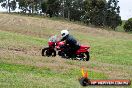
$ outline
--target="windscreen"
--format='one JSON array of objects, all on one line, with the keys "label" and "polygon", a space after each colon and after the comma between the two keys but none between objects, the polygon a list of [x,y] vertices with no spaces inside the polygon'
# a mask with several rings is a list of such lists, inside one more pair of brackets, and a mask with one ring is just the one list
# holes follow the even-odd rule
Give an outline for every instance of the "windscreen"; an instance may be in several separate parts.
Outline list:
[{"label": "windscreen", "polygon": [[54,42],[60,41],[60,37],[56,35],[54,35],[50,37],[49,40],[49,41]]}]

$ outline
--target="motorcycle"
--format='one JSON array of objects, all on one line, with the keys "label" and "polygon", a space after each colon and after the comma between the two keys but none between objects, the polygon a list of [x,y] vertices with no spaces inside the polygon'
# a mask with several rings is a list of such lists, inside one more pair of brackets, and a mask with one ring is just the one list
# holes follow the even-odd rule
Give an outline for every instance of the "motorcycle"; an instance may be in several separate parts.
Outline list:
[{"label": "motorcycle", "polygon": [[66,47],[68,48],[64,47],[61,46],[65,46],[65,42],[63,41],[59,41],[60,39],[56,36],[51,36],[48,43],[48,47],[43,48],[42,51],[42,56],[46,56],[51,57],[49,56],[55,57],[57,52],[59,53],[57,54],[63,58],[65,58],[69,59],[70,58],[80,60],[89,61],[90,57],[89,50],[90,50],[90,46],[80,45],[79,48],[75,53],[73,57],[69,57],[69,53],[71,53],[67,51],[69,50],[65,50],[70,48]]}]

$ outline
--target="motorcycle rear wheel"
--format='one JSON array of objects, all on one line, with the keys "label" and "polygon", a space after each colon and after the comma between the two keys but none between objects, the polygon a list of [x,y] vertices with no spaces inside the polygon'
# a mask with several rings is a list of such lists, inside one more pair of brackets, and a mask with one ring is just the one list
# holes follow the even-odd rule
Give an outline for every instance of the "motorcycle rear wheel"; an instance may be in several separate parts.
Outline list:
[{"label": "motorcycle rear wheel", "polygon": [[86,53],[82,53],[80,58],[81,58],[85,61],[89,61],[90,57],[90,56],[89,52],[84,52]]}]

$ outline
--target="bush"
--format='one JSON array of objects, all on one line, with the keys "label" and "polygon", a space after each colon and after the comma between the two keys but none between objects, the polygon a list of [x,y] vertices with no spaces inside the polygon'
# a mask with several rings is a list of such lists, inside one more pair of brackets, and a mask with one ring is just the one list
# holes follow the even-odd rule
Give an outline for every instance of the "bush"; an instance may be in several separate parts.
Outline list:
[{"label": "bush", "polygon": [[125,32],[129,32],[132,31],[132,18],[128,19],[125,23],[124,28]]}]

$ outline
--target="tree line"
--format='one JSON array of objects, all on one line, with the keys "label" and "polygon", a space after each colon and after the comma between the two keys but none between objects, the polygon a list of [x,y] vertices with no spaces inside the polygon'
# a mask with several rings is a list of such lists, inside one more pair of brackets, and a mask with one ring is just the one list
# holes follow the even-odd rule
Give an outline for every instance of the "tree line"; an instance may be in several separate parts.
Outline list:
[{"label": "tree line", "polygon": [[119,1],[117,0],[107,0],[109,1],[103,0],[0,0],[1,6],[4,8],[8,9],[8,12],[10,12],[16,9],[17,7],[17,2],[19,7],[18,7],[21,11],[21,13],[36,14],[45,14],[50,16],[48,17],[62,17],[67,19],[71,21],[79,21],[83,22],[88,25],[90,24],[93,25],[103,27],[108,27],[113,29],[114,31],[117,26],[122,24],[121,18],[119,14],[120,12],[120,7],[118,4]]}]

